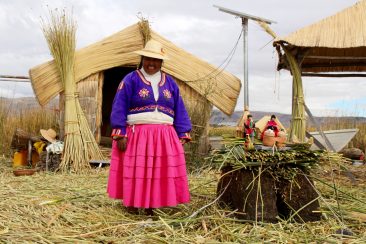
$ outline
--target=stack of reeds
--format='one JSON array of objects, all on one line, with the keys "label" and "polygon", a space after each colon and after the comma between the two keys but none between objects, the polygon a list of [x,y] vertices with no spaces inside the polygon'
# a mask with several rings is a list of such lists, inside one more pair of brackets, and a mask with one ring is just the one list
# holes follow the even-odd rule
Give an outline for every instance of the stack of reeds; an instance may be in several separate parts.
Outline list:
[{"label": "stack of reeds", "polygon": [[219,166],[219,168],[226,166],[230,166],[237,169],[242,168],[250,167],[269,166],[273,166],[286,165],[290,167],[310,167],[314,165],[319,163],[322,157],[328,157],[328,154],[324,156],[323,151],[311,151],[307,149],[301,149],[281,151],[276,151],[276,152],[264,150],[253,150],[249,151],[245,150],[243,144],[245,140],[236,140],[231,142],[227,142],[224,148],[219,150],[214,150],[209,157],[205,158],[215,166]]},{"label": "stack of reeds", "polygon": [[81,172],[86,169],[90,168],[89,161],[91,158],[96,159],[103,159],[102,155],[92,133],[89,128],[87,121],[82,110],[77,96],[75,79],[74,74],[75,46],[75,39],[76,25],[72,18],[65,13],[65,11],[59,12],[51,10],[50,15],[49,24],[43,23],[43,31],[52,55],[56,64],[63,86],[65,94],[65,146],[62,161],[59,168],[63,171],[70,170],[76,172]]}]

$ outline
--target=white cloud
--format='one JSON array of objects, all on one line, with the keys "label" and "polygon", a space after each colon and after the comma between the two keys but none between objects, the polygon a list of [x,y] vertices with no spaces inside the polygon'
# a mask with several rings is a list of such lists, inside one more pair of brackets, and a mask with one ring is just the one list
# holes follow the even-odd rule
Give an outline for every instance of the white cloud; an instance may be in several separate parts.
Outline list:
[{"label": "white cloud", "polygon": [[[125,0],[42,0],[38,1],[30,0],[20,0],[4,1],[0,0],[0,70],[1,75],[28,75],[28,69],[50,59],[49,52],[41,30],[40,19],[48,16],[48,9],[61,8],[73,9],[73,14],[78,26],[77,35],[77,47],[83,47],[108,36],[138,21],[137,15],[140,13],[150,20],[153,29],[182,48],[203,59],[217,66],[222,64],[234,46],[241,30],[241,21],[233,16],[219,11],[213,4],[233,9],[242,12],[274,20],[279,22],[270,26],[278,35],[283,36],[354,4],[357,0],[344,1],[340,0],[305,1],[275,0],[242,1],[232,0],[184,1],[172,0],[168,1],[154,0],[131,1]],[[277,55],[270,42],[272,38],[267,34],[255,23],[250,20],[248,37],[249,43],[249,85],[250,105],[252,110],[260,110],[290,113],[291,109],[291,88],[292,78],[287,71],[276,73]],[[306,101],[309,107],[316,113],[323,111],[344,109],[337,101],[351,101],[365,97],[362,93],[362,88],[366,86],[366,81],[361,79],[326,79],[304,78],[304,89]],[[226,70],[243,79],[243,45],[240,39],[236,52]],[[16,96],[33,94],[29,85],[17,85]],[[10,87],[0,82],[0,95],[4,93],[9,94]],[[239,98],[237,108],[241,109],[243,105],[242,93]]]}]

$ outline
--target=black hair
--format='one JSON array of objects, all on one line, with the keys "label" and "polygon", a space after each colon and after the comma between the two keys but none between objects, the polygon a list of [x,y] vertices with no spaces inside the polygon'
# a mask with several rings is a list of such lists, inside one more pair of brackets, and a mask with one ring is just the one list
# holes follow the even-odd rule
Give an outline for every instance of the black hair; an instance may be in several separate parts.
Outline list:
[{"label": "black hair", "polygon": [[252,115],[250,114],[248,114],[247,117],[248,118],[252,117]]},{"label": "black hair", "polygon": [[140,70],[142,68],[143,64],[142,60],[143,62],[143,56],[141,56],[140,60],[140,64],[139,62],[137,69]]},{"label": "black hair", "polygon": [[272,118],[276,119],[276,117],[273,113],[273,115],[271,115],[271,120]]}]

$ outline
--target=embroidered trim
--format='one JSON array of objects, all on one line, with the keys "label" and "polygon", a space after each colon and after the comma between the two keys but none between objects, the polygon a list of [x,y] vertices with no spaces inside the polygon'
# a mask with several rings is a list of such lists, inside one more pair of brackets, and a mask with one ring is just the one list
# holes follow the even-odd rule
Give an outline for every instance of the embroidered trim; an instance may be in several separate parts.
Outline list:
[{"label": "embroidered trim", "polygon": [[157,108],[162,111],[170,114],[173,116],[174,116],[174,110],[171,109],[160,105],[158,105]]},{"label": "embroidered trim", "polygon": [[[140,70],[137,70],[137,72],[139,76],[144,83],[148,85],[151,85],[151,83],[147,80],[146,79]],[[166,74],[164,72],[160,71],[161,73],[161,79],[159,83],[159,86],[163,86],[165,84],[166,80]]]},{"label": "embroidered trim", "polygon": [[158,108],[158,110],[162,111],[171,115],[174,116],[174,110],[171,109],[160,105],[149,105],[141,107],[136,107],[129,110],[129,112],[133,113],[137,112],[148,111],[155,110],[153,109]]},{"label": "embroidered trim", "polygon": [[140,70],[137,70],[137,72],[140,78],[145,84],[150,85],[152,84],[147,80],[146,79],[143,74],[142,74]]},{"label": "embroidered trim", "polygon": [[123,89],[124,85],[124,81],[121,81],[119,85],[117,91],[118,89],[118,91]]},{"label": "embroidered trim", "polygon": [[141,107],[136,107],[129,110],[129,112],[137,112],[149,110],[154,110],[156,107],[156,105],[149,105]]},{"label": "embroidered trim", "polygon": [[187,132],[183,134],[185,135],[182,137],[179,138],[181,139],[187,139],[187,141],[191,141],[192,139],[190,135],[191,134]]},{"label": "embroidered trim", "polygon": [[163,86],[165,84],[166,80],[166,74],[165,73],[161,71],[161,81],[159,82],[159,86]]},{"label": "embroidered trim", "polygon": [[113,129],[111,134],[112,138],[114,136],[127,137],[127,134],[122,134],[122,130],[120,129]]}]

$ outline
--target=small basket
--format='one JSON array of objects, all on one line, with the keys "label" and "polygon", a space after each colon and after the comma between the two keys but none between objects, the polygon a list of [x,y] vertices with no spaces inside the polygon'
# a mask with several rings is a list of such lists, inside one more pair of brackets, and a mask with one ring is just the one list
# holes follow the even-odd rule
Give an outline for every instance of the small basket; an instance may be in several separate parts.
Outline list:
[{"label": "small basket", "polygon": [[269,135],[264,135],[263,140],[263,145],[266,146],[271,146],[271,147],[275,145],[276,141],[276,137]]},{"label": "small basket", "polygon": [[282,132],[280,132],[279,131],[278,136],[276,140],[277,141],[276,145],[278,148],[282,148],[282,147],[286,146],[286,144],[287,138],[286,133]]}]

